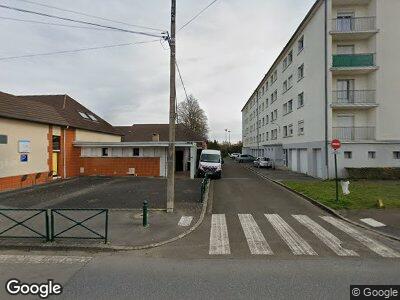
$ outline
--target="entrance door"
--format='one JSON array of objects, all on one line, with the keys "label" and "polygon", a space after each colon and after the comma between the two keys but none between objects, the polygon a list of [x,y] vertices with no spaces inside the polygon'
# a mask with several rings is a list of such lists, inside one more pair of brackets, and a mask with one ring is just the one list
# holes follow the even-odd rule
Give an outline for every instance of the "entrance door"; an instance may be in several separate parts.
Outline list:
[{"label": "entrance door", "polygon": [[352,12],[339,12],[337,18],[337,30],[340,32],[345,32],[354,31],[354,13]]},{"label": "entrance door", "polygon": [[176,172],[182,172],[183,170],[183,164],[184,152],[182,150],[178,150],[177,152],[176,150],[176,162],[175,164]]},{"label": "entrance door", "polygon": [[52,166],[53,176],[58,176],[58,152],[53,152],[52,157]]},{"label": "entrance door", "polygon": [[341,79],[337,81],[337,87],[338,99],[337,99],[339,103],[354,103],[354,80],[352,79],[345,79],[343,80]]}]

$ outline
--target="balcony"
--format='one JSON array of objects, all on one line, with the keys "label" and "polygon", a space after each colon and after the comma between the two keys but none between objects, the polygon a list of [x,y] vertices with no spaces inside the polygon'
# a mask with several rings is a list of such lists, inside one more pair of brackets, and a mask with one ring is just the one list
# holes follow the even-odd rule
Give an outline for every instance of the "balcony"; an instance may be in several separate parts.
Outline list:
[{"label": "balcony", "polygon": [[366,39],[372,36],[378,32],[376,24],[376,17],[358,17],[356,18],[338,18],[332,20],[332,30],[329,32],[332,36],[333,40],[359,40]]},{"label": "balcony", "polygon": [[333,137],[334,139],[338,139],[341,141],[358,141],[375,140],[375,127],[368,126],[366,127],[333,127],[332,132]]},{"label": "balcony", "polygon": [[366,53],[362,54],[337,54],[333,55],[333,58],[331,71],[335,74],[339,75],[343,75],[350,74],[348,75],[364,74],[372,72],[378,69],[375,59],[376,55],[373,53]]},{"label": "balcony", "polygon": [[332,108],[358,108],[365,109],[377,106],[376,99],[376,90],[337,90],[332,92]]}]

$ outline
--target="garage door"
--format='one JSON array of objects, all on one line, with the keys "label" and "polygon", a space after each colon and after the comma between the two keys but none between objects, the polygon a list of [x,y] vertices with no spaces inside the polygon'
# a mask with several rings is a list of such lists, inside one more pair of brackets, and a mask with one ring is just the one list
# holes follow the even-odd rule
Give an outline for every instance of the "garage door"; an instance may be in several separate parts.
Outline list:
[{"label": "garage door", "polygon": [[320,149],[314,149],[313,153],[314,159],[314,176],[320,178],[322,178],[322,150]]},{"label": "garage door", "polygon": [[300,163],[300,172],[306,174],[308,173],[308,162],[307,149],[300,149]]},{"label": "garage door", "polygon": [[291,170],[297,172],[298,170],[297,165],[298,167],[297,153],[297,149],[292,149],[291,152]]}]

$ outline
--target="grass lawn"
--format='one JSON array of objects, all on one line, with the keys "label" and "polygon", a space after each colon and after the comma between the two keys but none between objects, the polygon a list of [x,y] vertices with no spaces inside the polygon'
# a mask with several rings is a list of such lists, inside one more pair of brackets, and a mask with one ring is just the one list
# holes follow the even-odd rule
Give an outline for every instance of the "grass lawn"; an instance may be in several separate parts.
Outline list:
[{"label": "grass lawn", "polygon": [[386,208],[400,208],[400,181],[383,181],[361,180],[355,181],[355,180],[350,182],[350,187],[349,185],[350,194],[346,196],[343,195],[340,183],[339,184],[339,202],[336,202],[335,197],[335,181],[305,182],[285,181],[283,183],[293,189],[334,209],[357,209],[376,208],[377,199],[382,199]]}]

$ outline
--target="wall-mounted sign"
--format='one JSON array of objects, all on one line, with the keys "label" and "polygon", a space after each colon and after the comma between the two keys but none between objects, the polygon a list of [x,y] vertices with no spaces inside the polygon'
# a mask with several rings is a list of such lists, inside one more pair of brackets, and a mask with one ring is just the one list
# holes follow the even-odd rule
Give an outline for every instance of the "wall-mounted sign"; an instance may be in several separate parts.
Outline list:
[{"label": "wall-mounted sign", "polygon": [[31,149],[30,145],[30,141],[28,140],[19,140],[18,145],[18,152],[21,153],[30,153]]},{"label": "wall-mounted sign", "polygon": [[20,162],[28,162],[28,154],[21,154],[20,157]]},{"label": "wall-mounted sign", "polygon": [[0,133],[0,144],[7,144],[8,142],[8,136],[6,135],[1,135]]}]

